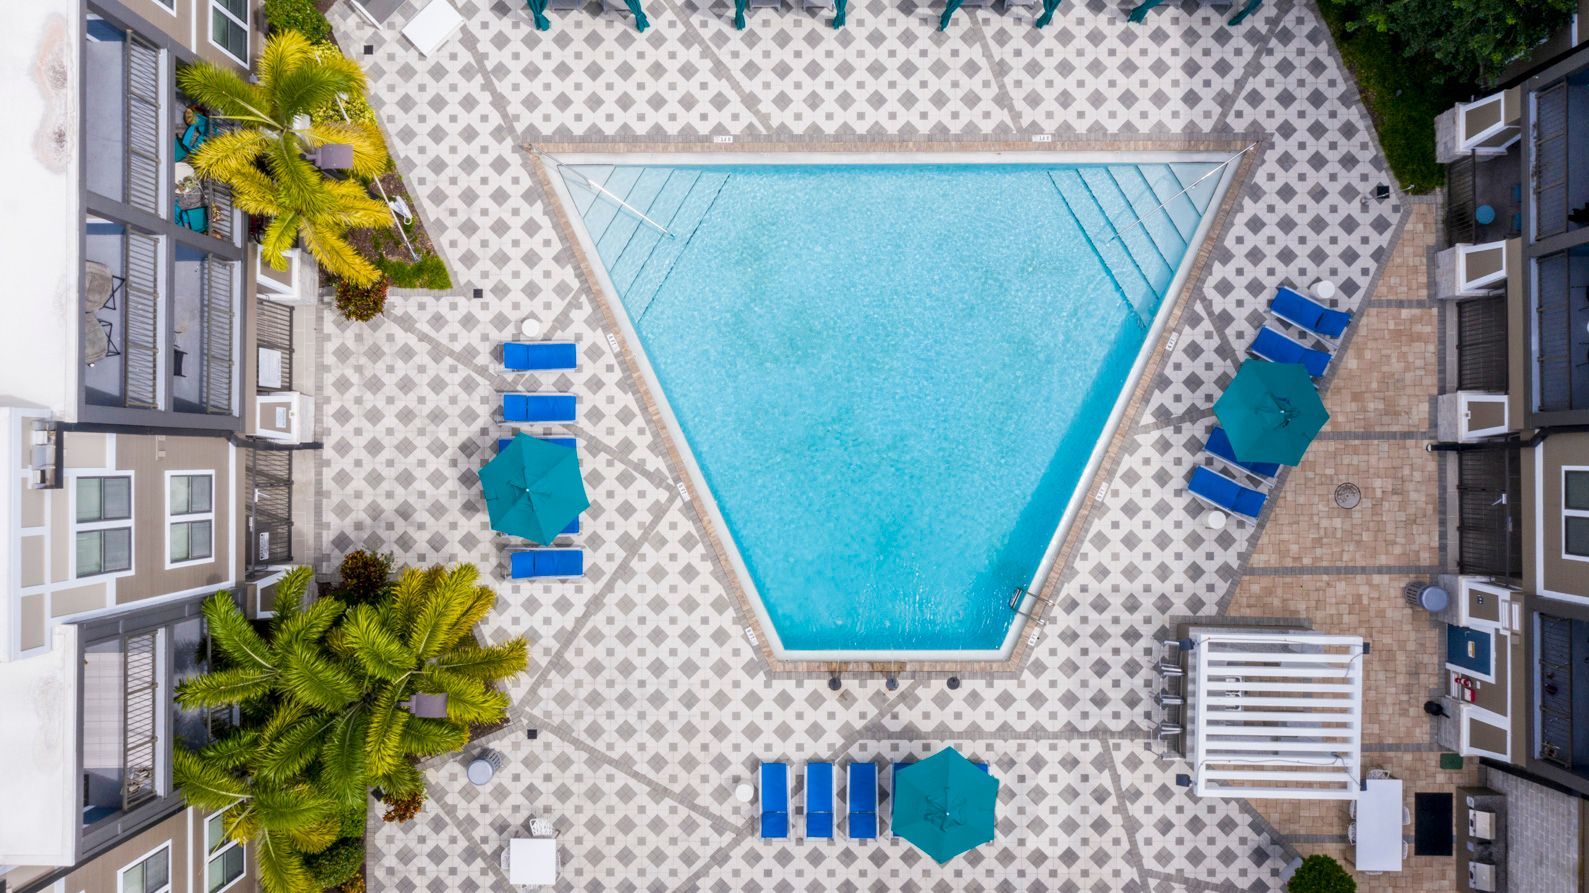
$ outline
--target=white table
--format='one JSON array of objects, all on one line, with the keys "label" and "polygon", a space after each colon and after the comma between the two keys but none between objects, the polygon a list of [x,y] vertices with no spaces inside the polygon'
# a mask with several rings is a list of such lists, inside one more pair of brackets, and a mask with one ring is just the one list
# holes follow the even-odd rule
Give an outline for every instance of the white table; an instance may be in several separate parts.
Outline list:
[{"label": "white table", "polygon": [[1211,510],[1205,514],[1205,523],[1211,529],[1218,530],[1223,529],[1227,525],[1229,518],[1225,512],[1217,510]]},{"label": "white table", "polygon": [[556,839],[550,838],[513,838],[509,843],[507,868],[510,883],[517,885],[552,885],[556,883],[558,871]]},{"label": "white table", "polygon": [[1379,871],[1398,872],[1402,870],[1402,781],[1398,779],[1369,779],[1357,800],[1355,866],[1359,871]]},{"label": "white table", "polygon": [[406,24],[401,33],[425,56],[433,55],[464,23],[464,17],[445,0],[432,0]]},{"label": "white table", "polygon": [[1337,286],[1333,281],[1327,280],[1320,280],[1312,285],[1311,290],[1316,298],[1327,301],[1333,300],[1337,293]]},{"label": "white table", "polygon": [[466,773],[468,780],[473,784],[478,786],[488,784],[494,776],[496,769],[491,760],[481,757],[473,760],[467,765]]},{"label": "white table", "polygon": [[527,317],[520,323],[520,331],[523,337],[533,340],[539,338],[542,332],[542,325],[540,321],[533,317]]}]

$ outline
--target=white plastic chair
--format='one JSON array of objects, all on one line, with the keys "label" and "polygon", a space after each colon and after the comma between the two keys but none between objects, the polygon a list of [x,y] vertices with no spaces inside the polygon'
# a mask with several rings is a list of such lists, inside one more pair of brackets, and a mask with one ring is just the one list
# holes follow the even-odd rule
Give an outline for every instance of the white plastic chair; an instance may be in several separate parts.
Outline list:
[{"label": "white plastic chair", "polygon": [[1348,840],[1351,845],[1355,846],[1357,842],[1357,824],[1354,822],[1349,825],[1347,834]]},{"label": "white plastic chair", "polygon": [[1402,825],[1407,826],[1411,824],[1412,818],[1410,811],[1405,805],[1402,810]]}]

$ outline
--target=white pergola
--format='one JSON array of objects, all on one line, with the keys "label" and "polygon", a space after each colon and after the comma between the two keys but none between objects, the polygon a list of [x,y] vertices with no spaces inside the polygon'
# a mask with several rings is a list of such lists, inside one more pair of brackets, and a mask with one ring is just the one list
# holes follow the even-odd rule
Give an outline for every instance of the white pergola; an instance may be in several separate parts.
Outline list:
[{"label": "white pergola", "polygon": [[1310,631],[1196,628],[1190,630],[1192,648],[1186,659],[1187,756],[1191,763],[1196,795],[1218,797],[1309,799],[1356,799],[1361,785],[1361,727],[1364,642],[1361,637],[1319,634]]}]

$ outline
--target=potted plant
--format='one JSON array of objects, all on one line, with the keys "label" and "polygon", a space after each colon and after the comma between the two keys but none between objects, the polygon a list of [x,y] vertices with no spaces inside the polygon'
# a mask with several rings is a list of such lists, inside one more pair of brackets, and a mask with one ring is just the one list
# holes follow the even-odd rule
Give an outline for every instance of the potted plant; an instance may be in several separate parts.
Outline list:
[{"label": "potted plant", "polygon": [[1290,893],[1356,893],[1357,887],[1355,879],[1332,857],[1316,853],[1305,858],[1292,876],[1285,889]]}]

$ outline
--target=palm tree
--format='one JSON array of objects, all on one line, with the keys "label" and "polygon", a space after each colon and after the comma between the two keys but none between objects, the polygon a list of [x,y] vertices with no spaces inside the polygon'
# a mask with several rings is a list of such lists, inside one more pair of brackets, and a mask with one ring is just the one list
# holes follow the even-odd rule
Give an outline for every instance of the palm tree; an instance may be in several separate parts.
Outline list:
[{"label": "palm tree", "polygon": [[[260,857],[262,883],[267,893],[292,893],[313,889],[302,855],[319,852],[335,840],[340,811],[363,806],[370,786],[380,786],[387,800],[424,795],[424,781],[415,761],[461,748],[469,740],[469,726],[503,720],[509,699],[490,685],[525,669],[528,649],[523,638],[488,647],[477,644],[471,631],[495,603],[495,593],[478,583],[478,571],[470,564],[447,569],[406,570],[388,598],[350,609],[331,597],[301,605],[311,574],[308,568],[293,569],[278,582],[274,616],[263,636],[226,593],[211,596],[202,609],[225,666],[182,682],[175,693],[179,705],[192,709],[237,705],[262,721],[195,751],[178,750],[173,763],[174,779],[190,803],[211,810],[226,809],[223,827],[231,839],[251,841]],[[415,694],[446,695],[445,717],[414,716],[406,705]]]},{"label": "palm tree", "polygon": [[363,94],[365,76],[355,63],[340,54],[318,49],[296,31],[279,31],[270,36],[257,63],[257,83],[251,83],[234,72],[203,61],[183,68],[177,78],[185,94],[240,127],[209,137],[189,159],[198,174],[230,185],[236,205],[248,213],[271,218],[262,241],[264,259],[278,269],[286,269],[285,253],[300,241],[329,272],[360,285],[371,285],[382,274],[343,237],[347,230],[390,224],[389,209],[368,194],[358,180],[331,180],[304,158],[304,152],[330,143],[353,146],[352,173],[361,178],[379,175],[388,161],[379,131],[369,122],[313,122],[308,115],[341,95]]}]

